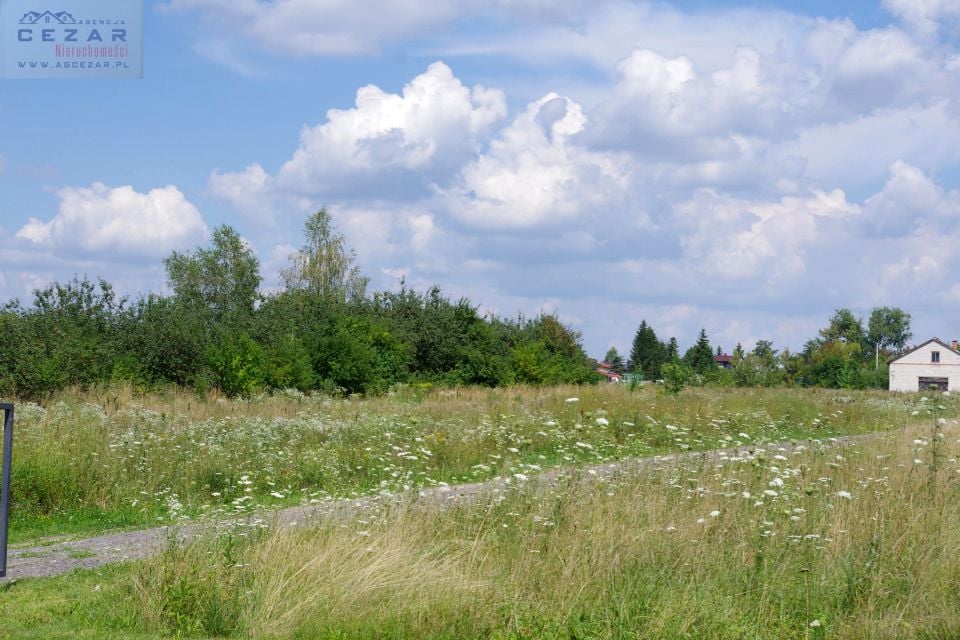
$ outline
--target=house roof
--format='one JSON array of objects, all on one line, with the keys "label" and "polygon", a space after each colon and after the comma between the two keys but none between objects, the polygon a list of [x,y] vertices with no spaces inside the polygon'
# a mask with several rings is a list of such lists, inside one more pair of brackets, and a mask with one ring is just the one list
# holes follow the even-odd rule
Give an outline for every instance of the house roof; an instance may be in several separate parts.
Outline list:
[{"label": "house roof", "polygon": [[960,352],[938,338],[932,338],[916,346],[908,351],[893,358],[887,361],[889,365],[895,363],[899,360],[917,351],[931,343],[935,343],[941,346],[947,350],[954,353],[960,357]]},{"label": "house roof", "polygon": [[732,362],[732,356],[727,354],[719,355],[714,356],[714,362],[727,364]]}]

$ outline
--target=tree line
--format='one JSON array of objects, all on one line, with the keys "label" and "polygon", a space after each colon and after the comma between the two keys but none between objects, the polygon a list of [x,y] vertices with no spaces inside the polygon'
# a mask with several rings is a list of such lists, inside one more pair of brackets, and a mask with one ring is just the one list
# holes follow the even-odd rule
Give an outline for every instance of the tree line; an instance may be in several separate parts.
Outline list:
[{"label": "tree line", "polygon": [[799,353],[793,353],[788,348],[775,349],[772,341],[761,339],[748,352],[738,343],[724,363],[718,362],[715,356],[726,355],[722,347],[713,348],[705,329],[701,329],[697,342],[681,356],[675,337],[662,342],[650,324],[643,320],[636,331],[627,361],[613,348],[606,353],[605,360],[616,371],[633,373],[636,377],[649,380],[661,379],[669,386],[675,389],[691,382],[743,386],[767,386],[790,385],[842,388],[886,388],[888,381],[887,360],[903,352],[912,336],[910,314],[897,307],[877,307],[872,310],[866,325],[848,308],[837,309],[817,336],[807,342]]},{"label": "tree line", "polygon": [[585,383],[597,380],[594,368],[582,347],[580,334],[563,325],[555,315],[510,319],[481,314],[468,299],[451,300],[435,287],[420,293],[402,283],[399,291],[368,292],[368,282],[356,265],[356,256],[333,226],[328,212],[323,208],[306,220],[304,244],[281,274],[282,290],[264,294],[258,258],[232,227],[222,225],[213,231],[209,246],[169,255],[164,263],[171,295],[144,295],[133,301],[118,296],[109,282],[82,277],[36,290],[30,306],[11,300],[0,309],[0,396],[35,398],[66,387],[125,381],[143,389],[165,384],[192,387],[200,391],[216,388],[229,395],[246,395],[262,389],[291,389],[349,393],[378,393],[398,384],[473,384],[480,385]]}]

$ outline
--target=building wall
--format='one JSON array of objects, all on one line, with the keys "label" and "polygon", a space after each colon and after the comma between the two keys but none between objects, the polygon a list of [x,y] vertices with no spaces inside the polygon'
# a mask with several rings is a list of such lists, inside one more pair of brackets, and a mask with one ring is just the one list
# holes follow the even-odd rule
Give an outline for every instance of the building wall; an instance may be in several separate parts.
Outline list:
[{"label": "building wall", "polygon": [[[934,342],[926,345],[890,364],[889,389],[893,391],[915,392],[919,390],[919,377],[948,378],[949,389],[960,392],[960,356],[939,344]],[[931,355],[933,351],[940,351],[940,363],[931,363]]]}]

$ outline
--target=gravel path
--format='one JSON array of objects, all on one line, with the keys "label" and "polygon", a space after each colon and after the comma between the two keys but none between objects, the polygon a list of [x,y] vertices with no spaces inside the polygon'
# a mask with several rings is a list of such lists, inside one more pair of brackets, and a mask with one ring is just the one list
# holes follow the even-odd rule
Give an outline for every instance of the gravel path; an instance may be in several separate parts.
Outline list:
[{"label": "gravel path", "polygon": [[[441,504],[478,497],[508,486],[509,482],[501,477],[486,482],[420,489],[401,496],[348,499],[269,512],[260,512],[243,519],[201,522],[130,531],[38,546],[9,549],[7,581],[28,577],[54,576],[82,568],[92,568],[111,563],[149,558],[161,552],[173,540],[186,541],[216,527],[229,527],[256,519],[273,522],[280,526],[306,526],[317,521],[354,515],[383,505],[386,500],[396,501],[413,497],[421,501]],[[589,477],[608,477],[617,473],[634,472],[648,468],[701,459],[705,463],[720,463],[752,455],[761,451],[787,452],[802,444],[808,446],[824,440],[806,440],[753,446],[632,459],[576,469]],[[835,445],[848,446],[886,434],[901,434],[901,430],[871,434],[824,439]],[[559,468],[545,471],[534,478],[541,483],[552,483],[572,468]]]}]

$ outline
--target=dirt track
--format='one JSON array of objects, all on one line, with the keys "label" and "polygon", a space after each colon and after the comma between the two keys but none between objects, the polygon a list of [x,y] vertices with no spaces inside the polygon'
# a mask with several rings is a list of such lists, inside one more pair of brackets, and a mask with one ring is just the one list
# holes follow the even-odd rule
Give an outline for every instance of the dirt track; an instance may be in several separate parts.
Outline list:
[{"label": "dirt track", "polygon": [[[92,568],[111,563],[148,558],[159,553],[174,538],[182,542],[217,527],[229,527],[254,519],[270,522],[280,526],[304,526],[327,519],[359,514],[382,505],[385,500],[415,500],[440,503],[468,499],[506,488],[509,482],[500,477],[487,482],[421,489],[400,496],[347,499],[274,511],[259,512],[246,519],[215,522],[193,522],[180,525],[123,532],[38,546],[13,548],[9,551],[7,581],[28,577],[54,576],[82,568]],[[808,446],[819,441],[806,440],[754,446],[633,459],[574,469],[562,468],[547,470],[530,480],[547,484],[572,471],[578,471],[588,478],[604,477],[623,472],[634,472],[651,467],[676,464],[683,461],[701,460],[708,463],[718,463],[751,455],[759,450],[785,452],[801,444]],[[828,439],[834,445],[853,446],[862,441],[884,435],[880,433]],[[893,435],[902,435],[902,431],[882,432]]]}]

